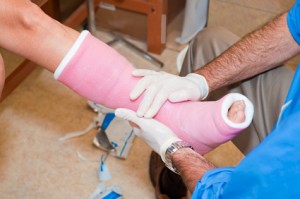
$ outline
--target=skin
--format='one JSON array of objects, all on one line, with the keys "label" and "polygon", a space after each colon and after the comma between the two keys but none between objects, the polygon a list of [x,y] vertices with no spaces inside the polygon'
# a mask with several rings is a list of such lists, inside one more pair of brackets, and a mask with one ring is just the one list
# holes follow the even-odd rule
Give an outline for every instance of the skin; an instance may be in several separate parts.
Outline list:
[{"label": "skin", "polygon": [[287,16],[287,12],[264,26],[245,37],[238,42],[218,57],[196,72],[197,73],[203,75],[206,79],[208,83],[210,91],[212,91],[219,88],[248,78],[261,73],[277,66],[281,64],[298,53],[300,52],[300,48],[293,38],[288,28],[286,20]]},{"label": "skin", "polygon": [[[0,25],[1,29],[0,40],[0,46],[10,51],[20,55],[41,65],[53,73],[60,62],[71,47],[79,35],[79,32],[67,27],[56,21],[44,13],[39,6],[27,0],[11,0],[7,1],[0,1]],[[41,4],[45,1],[34,1]],[[51,52],[51,56],[49,56],[49,52]],[[61,45],[56,45],[58,43]]]},{"label": "skin", "polygon": [[189,148],[182,148],[175,152],[172,157],[172,161],[174,166],[180,171],[181,175],[182,178],[190,192],[194,190],[198,180],[202,178],[205,173],[209,170],[215,168],[215,166],[202,156],[191,149]]}]

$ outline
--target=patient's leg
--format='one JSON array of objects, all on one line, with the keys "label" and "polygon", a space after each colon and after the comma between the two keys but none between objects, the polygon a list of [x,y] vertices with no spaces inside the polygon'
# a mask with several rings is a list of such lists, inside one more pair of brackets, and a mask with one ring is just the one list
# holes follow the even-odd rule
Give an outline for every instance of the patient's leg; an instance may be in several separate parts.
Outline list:
[{"label": "patient's leg", "polygon": [[[140,78],[132,77],[131,73],[134,68],[128,61],[114,50],[94,37],[85,30],[77,40],[74,45],[63,60],[55,72],[55,78],[57,79],[84,97],[98,103],[111,108],[129,108],[136,111],[141,99],[134,101],[129,100],[129,94]],[[239,94],[228,94],[220,100],[211,102],[194,102],[174,103],[166,102],[155,118],[168,126],[182,139],[192,144],[196,151],[203,154],[222,143],[226,142],[233,137],[240,131],[249,125],[252,119],[253,113],[253,108],[251,102],[245,97]],[[243,100],[245,103],[245,121],[239,123],[231,122],[227,116],[228,110],[236,100]]]}]

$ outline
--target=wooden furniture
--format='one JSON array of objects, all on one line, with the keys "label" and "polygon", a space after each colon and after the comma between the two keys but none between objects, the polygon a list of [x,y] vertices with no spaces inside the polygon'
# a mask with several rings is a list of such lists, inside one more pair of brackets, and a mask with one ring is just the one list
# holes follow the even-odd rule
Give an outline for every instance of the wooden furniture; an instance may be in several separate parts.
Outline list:
[{"label": "wooden furniture", "polygon": [[[129,47],[133,49],[145,59],[159,66],[159,67],[163,67],[164,63],[159,60],[146,51],[142,49],[123,37],[123,36],[117,34],[112,31],[110,33],[113,35],[114,39],[106,43],[107,44],[111,46],[118,42],[122,42],[123,43]],[[90,32],[94,35],[98,34],[97,33],[96,18],[95,16],[96,14],[95,12],[96,10],[94,6],[94,0],[87,0],[88,10],[88,28]],[[117,21],[117,23],[121,23],[123,22]]]},{"label": "wooden furniture", "polygon": [[166,43],[166,34],[167,18],[167,14],[168,0],[100,0],[100,3],[105,3],[113,5],[118,8],[140,13],[147,15],[147,39],[148,51],[153,53],[160,54],[164,50]]}]

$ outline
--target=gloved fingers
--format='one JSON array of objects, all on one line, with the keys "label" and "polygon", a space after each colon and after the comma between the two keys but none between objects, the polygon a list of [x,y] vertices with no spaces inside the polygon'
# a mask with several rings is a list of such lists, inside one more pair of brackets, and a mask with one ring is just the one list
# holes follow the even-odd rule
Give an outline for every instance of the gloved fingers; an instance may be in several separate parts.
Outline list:
[{"label": "gloved fingers", "polygon": [[152,70],[144,69],[137,69],[132,71],[132,75],[136,77],[140,77],[150,75],[155,75],[159,73],[157,72]]},{"label": "gloved fingers", "polygon": [[121,108],[119,108],[115,110],[115,115],[120,118],[127,120],[136,124],[139,126],[141,126],[141,120],[142,118],[137,117],[136,113],[133,111],[129,109]]},{"label": "gloved fingers", "polygon": [[161,89],[156,95],[151,105],[147,111],[144,116],[146,118],[151,118],[155,116],[158,112],[164,103],[168,100],[168,96],[169,94],[167,90],[168,89]]},{"label": "gloved fingers", "polygon": [[[149,119],[143,118],[137,116],[136,112],[133,111],[129,109],[121,108],[119,108],[115,110],[115,115],[120,118],[127,120],[139,126],[142,132],[143,131],[149,131],[152,133],[157,133],[152,131],[155,129],[157,129],[158,132],[161,128],[166,128],[164,125],[153,119]],[[140,134],[142,134],[141,132]]]},{"label": "gloved fingers", "polygon": [[179,102],[191,100],[195,101],[200,99],[198,92],[193,89],[181,89],[179,90],[178,90],[170,94],[168,99],[172,102]]},{"label": "gloved fingers", "polygon": [[140,137],[150,145],[154,148],[159,148],[156,146],[159,146],[167,140],[171,139],[169,138],[174,138],[178,139],[177,137],[171,129],[162,123],[154,119],[150,119],[138,117],[134,111],[127,109],[121,108],[119,108],[115,110],[115,115],[120,118],[128,120],[136,124],[140,127],[140,133],[136,134]]},{"label": "gloved fingers", "polygon": [[149,86],[153,81],[153,78],[149,77],[145,77],[141,79],[140,79],[134,88],[130,93],[130,99],[133,100],[137,99]]},{"label": "gloved fingers", "polygon": [[144,96],[141,102],[137,111],[137,115],[142,118],[149,109],[153,101],[155,96],[158,91],[158,87],[155,85],[151,85],[145,92]]}]

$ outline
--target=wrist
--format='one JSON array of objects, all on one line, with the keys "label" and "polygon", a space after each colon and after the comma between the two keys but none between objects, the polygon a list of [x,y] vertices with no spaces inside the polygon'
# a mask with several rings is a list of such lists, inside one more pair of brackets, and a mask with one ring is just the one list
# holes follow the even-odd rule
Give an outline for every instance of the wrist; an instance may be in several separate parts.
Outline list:
[{"label": "wrist", "polygon": [[208,96],[209,92],[209,87],[207,81],[204,76],[203,76],[199,74],[193,73],[191,73],[186,76],[186,78],[187,78],[195,83],[199,89],[200,93],[200,99],[203,100]]},{"label": "wrist", "polygon": [[203,175],[209,170],[214,168],[216,167],[201,155],[193,150],[189,148],[182,148],[178,150],[172,155],[172,161],[174,166],[180,173],[185,183],[190,191],[193,192],[198,181],[202,179]]},{"label": "wrist", "polygon": [[209,170],[215,168],[215,166],[209,161],[201,155],[195,151],[191,148],[182,148],[178,150],[171,156],[172,158],[173,165],[179,170],[182,171],[186,169],[184,168],[189,168],[193,167],[197,168],[198,171],[202,171],[204,173]]},{"label": "wrist", "polygon": [[186,142],[181,140],[179,141],[173,142],[167,149],[165,152],[165,156],[164,161],[166,165],[166,167],[170,169],[172,171],[178,174],[180,174],[179,170],[176,167],[173,163],[173,155],[179,151],[179,150],[186,149],[193,150],[192,146]]},{"label": "wrist", "polygon": [[173,143],[183,141],[177,137],[172,137],[166,141],[160,146],[159,153],[163,162],[166,162],[166,153],[168,149]]}]

